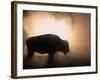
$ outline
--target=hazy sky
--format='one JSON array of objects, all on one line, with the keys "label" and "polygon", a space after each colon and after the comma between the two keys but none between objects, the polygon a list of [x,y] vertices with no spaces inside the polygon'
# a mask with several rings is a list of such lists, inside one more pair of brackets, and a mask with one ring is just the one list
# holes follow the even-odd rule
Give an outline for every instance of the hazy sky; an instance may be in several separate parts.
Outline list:
[{"label": "hazy sky", "polygon": [[[78,65],[76,64],[81,65],[85,64],[89,65],[90,61],[90,56],[91,52],[90,51],[91,47],[90,45],[91,39],[90,39],[91,34],[90,34],[91,32],[90,23],[91,25],[90,20],[91,20],[90,17],[91,17],[90,14],[76,13],[69,13],[53,12],[42,12],[36,11],[38,12],[34,11],[24,11],[23,13],[24,17],[23,15],[23,21],[24,37],[24,56],[28,54],[27,50],[26,41],[29,37],[31,37],[43,34],[47,34],[49,33],[58,35],[61,39],[68,40],[69,44],[70,51],[69,56],[70,57],[66,58],[68,60],[63,62],[65,62],[64,65],[66,62],[71,63],[67,65],[74,65],[72,64]],[[37,53],[35,56],[35,60],[36,62],[38,61],[40,62],[38,63],[43,63],[39,61],[41,60],[38,60],[38,57],[40,58]],[[63,60],[64,59],[64,55],[62,58],[61,56],[61,54],[60,56],[61,58],[59,59]],[[45,57],[40,57],[44,59],[43,61],[45,62],[44,58],[48,59]],[[59,56],[58,56],[54,58],[59,58]],[[45,55],[40,55],[43,56]],[[58,59],[57,60],[58,62]]]},{"label": "hazy sky", "polygon": [[65,40],[69,40],[69,42],[74,41],[73,43],[76,44],[74,43],[79,44],[77,43],[81,42],[85,44],[88,44],[90,41],[90,14],[74,13],[62,13],[58,12],[60,13],[54,12],[37,12],[27,11],[22,12],[24,13],[24,32],[25,36],[27,33],[27,37],[26,38],[39,35],[43,34],[47,34],[49,33],[58,35],[60,37]]}]

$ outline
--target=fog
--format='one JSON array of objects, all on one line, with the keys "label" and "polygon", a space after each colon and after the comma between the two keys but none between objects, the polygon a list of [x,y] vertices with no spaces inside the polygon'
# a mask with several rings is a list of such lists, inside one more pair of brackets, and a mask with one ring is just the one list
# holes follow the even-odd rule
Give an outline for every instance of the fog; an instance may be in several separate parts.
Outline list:
[{"label": "fog", "polygon": [[91,31],[90,24],[90,14],[80,13],[69,13],[53,12],[49,12],[29,11],[24,11],[23,14],[23,43],[24,41],[23,49],[24,53],[23,54],[24,60],[23,64],[24,68],[31,68],[46,67],[47,65],[48,58],[48,54],[43,54],[36,52],[35,51],[35,55],[31,58],[33,59],[27,60],[26,57],[27,59],[28,50],[27,52],[26,40],[31,37],[36,36],[43,34],[47,34],[49,33],[58,35],[61,38],[65,40],[68,40],[69,44],[70,52],[67,52],[69,53],[65,55],[60,52],[56,52],[54,56],[54,66],[58,67],[63,66],[67,66],[65,67],[72,66],[89,66],[91,62],[90,60],[91,56],[91,49],[90,51],[91,44],[90,46],[91,40],[90,42],[91,38],[90,36]]}]

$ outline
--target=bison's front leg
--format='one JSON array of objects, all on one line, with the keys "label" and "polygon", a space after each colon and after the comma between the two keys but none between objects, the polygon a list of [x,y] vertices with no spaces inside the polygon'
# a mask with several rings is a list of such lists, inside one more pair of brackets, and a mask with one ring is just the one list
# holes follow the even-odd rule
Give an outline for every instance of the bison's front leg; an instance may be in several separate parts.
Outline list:
[{"label": "bison's front leg", "polygon": [[53,66],[54,62],[54,53],[49,53],[48,56],[48,66],[51,67]]}]

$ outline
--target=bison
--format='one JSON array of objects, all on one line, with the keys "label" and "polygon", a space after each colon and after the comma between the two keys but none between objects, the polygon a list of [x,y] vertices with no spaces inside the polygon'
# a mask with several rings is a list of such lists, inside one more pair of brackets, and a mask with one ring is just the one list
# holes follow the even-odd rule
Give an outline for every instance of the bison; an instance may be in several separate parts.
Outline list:
[{"label": "bison", "polygon": [[48,53],[49,63],[52,63],[53,61],[53,57],[55,53],[55,52],[60,51],[64,53],[65,55],[68,51],[69,53],[69,44],[67,40],[66,41],[61,39],[59,36],[52,34],[44,34],[46,35],[41,35],[32,37],[30,38],[26,41],[28,50],[28,58],[32,57],[33,56],[35,51],[41,53],[41,54]]}]

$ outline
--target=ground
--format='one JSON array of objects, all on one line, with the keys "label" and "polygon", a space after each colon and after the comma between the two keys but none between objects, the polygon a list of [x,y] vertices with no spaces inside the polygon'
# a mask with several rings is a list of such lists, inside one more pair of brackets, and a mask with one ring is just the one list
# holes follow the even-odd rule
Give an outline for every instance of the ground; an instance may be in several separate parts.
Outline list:
[{"label": "ground", "polygon": [[[69,53],[65,55],[63,54],[61,53],[63,52],[59,52],[61,51],[55,53],[54,58],[54,62],[52,66],[53,67],[68,67],[83,66],[90,66],[90,62],[91,64],[90,59],[90,50],[89,46],[82,46],[76,45],[78,46],[74,45],[76,46],[70,46],[70,52],[67,52]],[[23,68],[26,69],[41,68],[47,68],[48,66],[48,54],[43,54],[36,52],[35,51],[35,55],[29,60],[27,60],[27,57],[24,57],[23,64]]]}]

